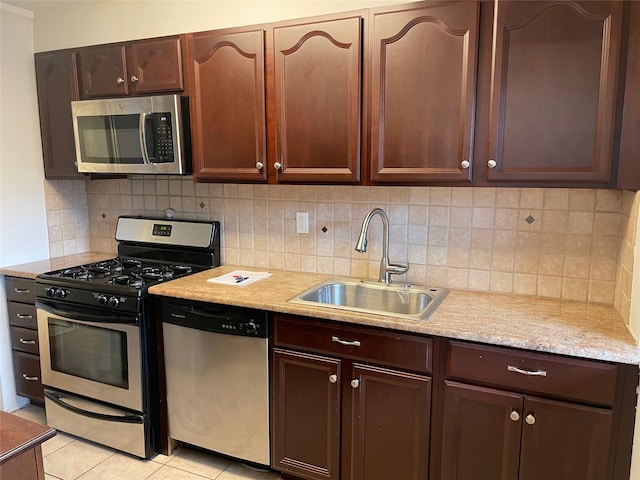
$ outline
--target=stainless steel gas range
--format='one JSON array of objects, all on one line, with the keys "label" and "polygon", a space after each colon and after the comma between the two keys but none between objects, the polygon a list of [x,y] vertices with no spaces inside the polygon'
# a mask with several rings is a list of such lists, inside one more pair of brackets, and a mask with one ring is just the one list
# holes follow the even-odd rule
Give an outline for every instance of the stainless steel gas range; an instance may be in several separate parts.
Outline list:
[{"label": "stainless steel gas range", "polygon": [[36,298],[42,374],[47,422],[52,427],[146,459],[159,449],[159,401],[157,376],[156,328],[154,302],[147,291],[149,286],[220,265],[220,222],[198,222],[121,216],[118,220],[115,237],[118,242],[118,258],[46,273],[36,278]]}]

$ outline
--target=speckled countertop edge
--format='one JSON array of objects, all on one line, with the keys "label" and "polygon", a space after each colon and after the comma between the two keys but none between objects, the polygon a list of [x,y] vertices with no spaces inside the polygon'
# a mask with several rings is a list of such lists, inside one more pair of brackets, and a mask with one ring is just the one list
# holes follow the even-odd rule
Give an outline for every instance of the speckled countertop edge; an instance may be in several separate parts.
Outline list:
[{"label": "speckled countertop edge", "polygon": [[[457,290],[452,290],[431,317],[427,321],[405,320],[400,318],[353,312],[331,308],[291,304],[286,300],[333,276],[311,273],[268,270],[272,277],[244,286],[229,286],[210,283],[205,280],[239,269],[257,271],[262,269],[226,265],[151,287],[150,294],[263,309],[282,313],[409,332],[580,357],[631,364],[640,364],[640,347],[612,306],[528,296]],[[33,279],[41,273],[111,258],[113,254],[91,252],[0,268],[0,274]]]},{"label": "speckled countertop edge", "polygon": [[262,271],[258,268],[227,265],[151,287],[149,292],[156,295],[270,310],[270,311],[422,334],[432,335],[593,359],[640,365],[640,348],[627,327],[612,306],[528,296],[457,290],[452,290],[427,321],[408,320],[395,317],[368,314],[324,307],[314,307],[290,303],[286,300],[333,276],[309,273],[268,270],[273,276],[245,286],[213,284],[206,280],[237,270]]}]

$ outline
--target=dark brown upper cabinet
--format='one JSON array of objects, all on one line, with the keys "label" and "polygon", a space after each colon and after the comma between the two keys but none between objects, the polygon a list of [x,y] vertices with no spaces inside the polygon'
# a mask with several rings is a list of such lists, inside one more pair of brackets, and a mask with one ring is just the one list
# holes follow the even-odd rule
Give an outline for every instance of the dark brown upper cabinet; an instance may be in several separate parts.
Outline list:
[{"label": "dark brown upper cabinet", "polygon": [[86,99],[110,96],[120,96],[183,91],[183,81],[181,44],[179,35],[124,43],[85,47],[78,50],[80,81],[82,97]]},{"label": "dark brown upper cabinet", "polygon": [[198,181],[240,181],[263,182],[267,181],[264,40],[264,30],[258,29],[247,31],[220,31],[196,33],[187,36],[186,61],[187,81],[191,99],[191,123],[194,178]]},{"label": "dark brown upper cabinet", "polygon": [[360,179],[361,147],[361,111],[362,15],[356,14],[351,16],[327,17],[322,20],[281,24],[273,28],[273,56],[274,68],[273,89],[275,124],[275,157],[272,165],[278,182],[357,183]]},{"label": "dark brown upper cabinet", "polygon": [[579,183],[609,183],[612,174],[615,115],[621,34],[622,2],[513,2],[497,0],[494,7],[494,30],[491,72],[488,145],[485,171],[488,182]]},{"label": "dark brown upper cabinet", "polygon": [[626,10],[623,17],[626,22],[625,26],[628,33],[626,59],[626,70],[624,80],[624,103],[622,115],[622,122],[619,153],[618,188],[636,190],[640,188],[640,168],[639,164],[640,154],[640,135],[638,135],[638,127],[640,123],[640,71],[640,2],[629,2],[625,4]]},{"label": "dark brown upper cabinet", "polygon": [[434,2],[381,8],[371,11],[368,47],[371,53],[370,84],[371,97],[370,146],[370,179],[375,183],[470,182],[472,177],[474,117],[478,39],[479,4],[475,2],[445,3]]},{"label": "dark brown upper cabinet", "polygon": [[76,65],[76,54],[72,51],[65,50],[52,52],[35,54],[36,77],[45,177],[49,179],[83,177],[77,170],[76,157],[71,110],[71,101],[79,99],[79,94]]}]

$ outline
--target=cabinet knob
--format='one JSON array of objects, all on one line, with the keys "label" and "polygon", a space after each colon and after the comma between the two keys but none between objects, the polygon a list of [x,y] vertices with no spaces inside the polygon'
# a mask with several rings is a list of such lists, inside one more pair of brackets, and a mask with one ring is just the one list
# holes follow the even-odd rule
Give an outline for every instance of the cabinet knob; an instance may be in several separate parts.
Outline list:
[{"label": "cabinet knob", "polygon": [[24,380],[31,381],[37,381],[40,379],[36,376],[29,376],[23,373],[22,376]]},{"label": "cabinet knob", "polygon": [[536,421],[536,420],[533,414],[528,414],[525,419],[526,423],[530,425],[534,425]]},{"label": "cabinet knob", "polygon": [[463,160],[461,163],[462,170],[463,169],[468,169],[470,165],[470,162],[467,160]]},{"label": "cabinet knob", "polygon": [[125,81],[122,77],[118,77],[116,80],[116,83],[120,85],[121,84],[125,83]]},{"label": "cabinet knob", "polygon": [[491,160],[488,160],[487,164],[489,168],[495,168],[497,164],[495,160],[493,159],[489,159]]},{"label": "cabinet knob", "polygon": [[358,379],[352,379],[350,383],[351,387],[355,389],[359,387],[360,383]]},{"label": "cabinet knob", "polygon": [[277,170],[280,170],[282,166],[283,165],[279,162],[275,162],[274,164],[274,168]]},{"label": "cabinet knob", "polygon": [[519,421],[520,417],[519,413],[515,410],[510,413],[510,419],[515,422]]},{"label": "cabinet knob", "polygon": [[337,381],[337,375],[335,374],[333,374],[329,376],[329,382],[333,384],[335,384]]},{"label": "cabinet knob", "polygon": [[19,338],[19,342],[22,344],[31,345],[35,345],[36,341],[34,340],[29,340],[21,338]]},{"label": "cabinet knob", "polygon": [[137,76],[133,75],[130,78],[131,82],[134,83],[140,80],[139,79]]},{"label": "cabinet knob", "polygon": [[256,167],[258,170],[262,170],[264,166],[262,162],[258,161],[257,163],[256,161]]}]

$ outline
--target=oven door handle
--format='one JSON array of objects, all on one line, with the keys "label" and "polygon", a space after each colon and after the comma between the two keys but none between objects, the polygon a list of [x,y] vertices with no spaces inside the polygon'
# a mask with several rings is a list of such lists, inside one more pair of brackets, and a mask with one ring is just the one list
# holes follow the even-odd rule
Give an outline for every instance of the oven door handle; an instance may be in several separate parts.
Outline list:
[{"label": "oven door handle", "polygon": [[68,309],[62,308],[57,304],[46,303],[36,299],[36,307],[51,314],[59,316],[71,320],[77,320],[92,323],[102,323],[123,324],[138,325],[139,321],[136,316],[114,315],[107,311],[91,310],[90,312],[86,312],[82,309],[78,307],[73,307]]},{"label": "oven door handle", "polygon": [[129,414],[119,415],[111,415],[102,413],[94,412],[80,408],[63,401],[63,395],[45,390],[44,395],[47,398],[58,405],[74,413],[84,416],[96,419],[108,421],[112,421],[124,423],[143,423],[143,419],[138,415]]}]

